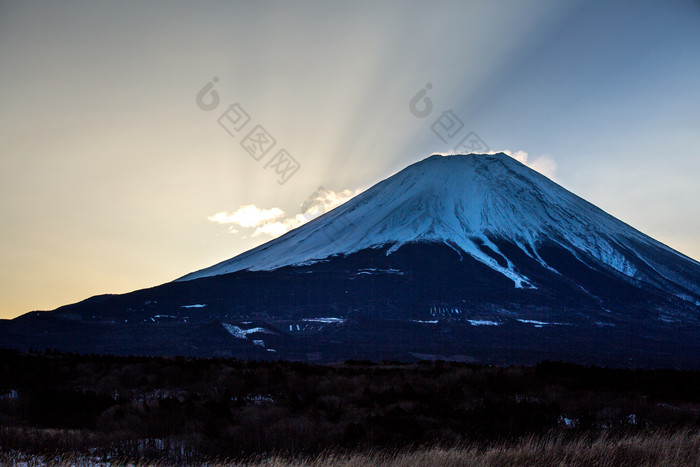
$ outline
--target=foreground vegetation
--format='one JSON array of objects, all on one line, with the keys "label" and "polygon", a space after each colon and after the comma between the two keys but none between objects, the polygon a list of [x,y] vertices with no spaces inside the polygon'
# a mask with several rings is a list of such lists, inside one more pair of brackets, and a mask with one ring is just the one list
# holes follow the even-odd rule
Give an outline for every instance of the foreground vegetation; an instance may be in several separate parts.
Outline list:
[{"label": "foreground vegetation", "polygon": [[292,461],[282,458],[274,458],[270,462],[253,463],[249,465],[312,466],[323,466],[346,467],[363,465],[370,466],[509,466],[596,466],[600,467],[639,466],[700,466],[700,433],[681,432],[673,433],[650,433],[626,436],[619,439],[611,439],[603,435],[595,439],[580,437],[568,440],[560,434],[529,437],[512,444],[502,444],[488,447],[470,446],[460,446],[449,448],[436,447],[385,453],[367,453],[349,455],[323,454],[315,458]]},{"label": "foreground vegetation", "polygon": [[534,367],[495,367],[443,362],[425,362],[409,364],[357,362],[321,366],[289,362],[244,362],[239,360],[88,356],[0,351],[0,464],[22,462],[87,464],[108,460],[111,465],[141,462],[160,465],[199,463],[213,459],[228,459],[253,465],[465,465],[657,465],[700,465],[700,372],[665,370],[619,370],[546,362]]},{"label": "foreground vegetation", "polygon": [[[301,457],[296,459],[282,456],[260,457],[236,461],[227,461],[208,459],[201,461],[212,466],[236,465],[253,467],[262,466],[322,467],[391,466],[431,467],[436,466],[538,466],[594,466],[603,467],[634,466],[672,466],[695,467],[700,466],[700,432],[681,431],[673,432],[647,432],[615,438],[604,435],[594,438],[583,436],[568,437],[560,432],[541,436],[531,436],[512,443],[504,443],[493,445],[459,445],[451,447],[431,447],[407,448],[390,451],[373,451],[357,453],[336,453],[330,450],[314,456]],[[93,466],[123,465],[144,466],[170,466],[170,461],[160,461],[132,459],[124,457],[101,461],[97,459],[78,454],[48,455],[25,455],[15,452],[0,453],[0,464],[33,466],[48,465]]]}]

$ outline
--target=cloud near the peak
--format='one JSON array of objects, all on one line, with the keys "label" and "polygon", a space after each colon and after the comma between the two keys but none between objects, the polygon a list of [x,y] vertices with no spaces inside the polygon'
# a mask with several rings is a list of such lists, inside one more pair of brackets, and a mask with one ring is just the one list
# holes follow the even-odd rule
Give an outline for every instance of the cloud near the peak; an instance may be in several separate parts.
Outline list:
[{"label": "cloud near the peak", "polygon": [[245,205],[240,207],[231,214],[226,211],[222,211],[208,217],[210,221],[221,224],[234,224],[243,227],[256,227],[275,220],[284,215],[284,211],[278,208],[266,209],[261,209],[254,205]]},{"label": "cloud near the peak", "polygon": [[361,192],[363,190],[352,190],[334,191],[320,187],[301,204],[301,213],[290,217],[282,209],[275,207],[268,209],[263,209],[251,204],[242,206],[232,213],[222,211],[208,217],[209,221],[224,225],[229,225],[228,233],[236,233],[240,232],[235,226],[242,228],[255,228],[251,236],[267,235],[273,237],[277,237],[342,204]]},{"label": "cloud near the peak", "polygon": [[350,190],[349,189],[337,192],[320,186],[317,190],[304,201],[301,206],[302,215],[313,218],[327,211],[331,210],[347,201],[363,191],[362,189]]},{"label": "cloud near the peak", "polygon": [[555,160],[550,156],[545,154],[531,159],[528,153],[521,150],[513,152],[507,150],[502,151],[502,152],[515,159],[527,166],[553,180],[555,181],[557,165]]}]

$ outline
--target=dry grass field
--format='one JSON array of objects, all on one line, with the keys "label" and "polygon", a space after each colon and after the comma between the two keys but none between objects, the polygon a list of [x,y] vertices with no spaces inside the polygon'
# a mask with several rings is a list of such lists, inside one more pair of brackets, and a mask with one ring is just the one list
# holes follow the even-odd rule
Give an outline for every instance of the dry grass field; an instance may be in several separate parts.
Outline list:
[{"label": "dry grass field", "polygon": [[[554,432],[541,436],[530,436],[513,443],[494,444],[490,446],[468,445],[457,445],[453,447],[426,447],[406,448],[393,451],[374,451],[342,454],[329,450],[315,456],[292,459],[278,456],[254,458],[246,461],[232,462],[211,459],[207,462],[198,462],[194,465],[224,466],[271,467],[346,467],[369,466],[384,467],[481,466],[485,467],[508,466],[594,466],[603,467],[634,466],[700,466],[700,431],[681,430],[676,432],[653,431],[624,436],[615,439],[607,435],[567,437],[560,432]],[[16,452],[0,452],[0,464],[4,466],[39,466],[54,465],[77,466],[114,466],[121,465],[162,467],[174,464],[163,461],[144,461],[122,458],[106,460],[72,455],[24,456]]]}]

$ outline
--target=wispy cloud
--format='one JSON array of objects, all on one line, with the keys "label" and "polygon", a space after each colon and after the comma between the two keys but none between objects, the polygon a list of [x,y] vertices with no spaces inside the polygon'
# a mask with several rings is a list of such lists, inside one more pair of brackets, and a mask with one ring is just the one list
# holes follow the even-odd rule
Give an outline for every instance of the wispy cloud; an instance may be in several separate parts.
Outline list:
[{"label": "wispy cloud", "polygon": [[284,211],[278,208],[265,209],[261,209],[254,205],[245,205],[240,207],[232,213],[226,211],[222,211],[208,217],[210,221],[221,224],[233,224],[246,228],[259,226],[284,216]]},{"label": "wispy cloud", "polygon": [[362,189],[350,190],[349,189],[337,192],[320,186],[310,197],[302,203],[301,210],[304,216],[308,218],[312,218],[333,209],[347,201],[363,191]]},{"label": "wispy cloud", "polygon": [[209,221],[224,225],[229,225],[227,232],[232,233],[239,233],[238,227],[248,229],[254,229],[252,237],[263,235],[277,237],[344,203],[361,192],[361,189],[353,190],[334,191],[320,187],[301,204],[301,213],[291,216],[287,215],[283,210],[277,207],[266,209],[251,204],[242,206],[233,212],[222,211],[208,217]]},{"label": "wispy cloud", "polygon": [[527,152],[521,150],[513,152],[507,150],[502,151],[502,152],[515,159],[527,166],[553,180],[555,180],[556,176],[557,163],[552,157],[546,154],[531,158]]}]

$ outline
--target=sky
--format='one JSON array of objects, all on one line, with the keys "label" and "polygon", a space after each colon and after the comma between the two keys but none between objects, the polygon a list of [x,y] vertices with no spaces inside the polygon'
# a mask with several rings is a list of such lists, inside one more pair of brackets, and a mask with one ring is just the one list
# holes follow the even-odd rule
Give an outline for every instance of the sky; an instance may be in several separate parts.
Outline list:
[{"label": "sky", "polygon": [[9,319],[32,310],[48,310],[102,293],[120,293],[161,284],[229,258],[269,240],[327,210],[407,166],[434,153],[505,151],[634,227],[696,260],[700,260],[700,4],[698,0],[589,2],[585,1],[296,1],[12,1],[0,0],[0,316]]}]

